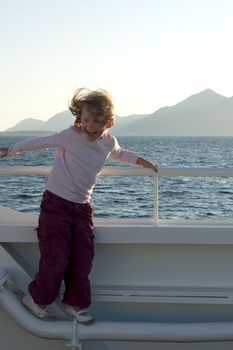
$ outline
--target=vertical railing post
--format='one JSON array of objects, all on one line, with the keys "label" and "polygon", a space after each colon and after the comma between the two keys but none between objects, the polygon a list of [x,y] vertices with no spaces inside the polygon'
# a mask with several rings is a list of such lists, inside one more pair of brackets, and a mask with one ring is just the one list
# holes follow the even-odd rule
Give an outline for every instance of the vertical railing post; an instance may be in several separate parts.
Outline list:
[{"label": "vertical railing post", "polygon": [[153,177],[154,187],[154,213],[153,218],[154,224],[157,224],[158,222],[158,176],[156,173]]}]

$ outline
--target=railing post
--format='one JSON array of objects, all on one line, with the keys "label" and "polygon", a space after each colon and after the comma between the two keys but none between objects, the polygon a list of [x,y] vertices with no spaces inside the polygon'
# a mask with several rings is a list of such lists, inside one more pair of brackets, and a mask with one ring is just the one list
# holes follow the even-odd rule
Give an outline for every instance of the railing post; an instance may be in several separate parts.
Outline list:
[{"label": "railing post", "polygon": [[154,187],[154,213],[153,217],[154,221],[154,224],[157,224],[158,222],[158,176],[156,173],[153,177]]}]

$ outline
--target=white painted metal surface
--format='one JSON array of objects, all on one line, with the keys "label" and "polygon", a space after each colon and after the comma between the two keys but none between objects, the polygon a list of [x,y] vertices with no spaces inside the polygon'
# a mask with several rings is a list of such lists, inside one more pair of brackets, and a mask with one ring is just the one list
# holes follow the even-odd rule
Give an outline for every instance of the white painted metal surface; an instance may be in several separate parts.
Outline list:
[{"label": "white painted metal surface", "polygon": [[5,286],[5,271],[0,270],[0,281],[4,282],[0,286],[0,304],[13,318],[18,324],[29,332],[43,338],[51,339],[77,339],[77,345],[79,341],[88,340],[135,341],[185,342],[225,341],[229,341],[233,340],[233,322],[227,322],[175,323],[159,323],[137,322],[97,322],[93,325],[88,327],[87,326],[79,325],[75,322],[75,329],[72,325],[71,321],[51,321],[51,322],[39,320],[26,311],[17,299],[15,295]]},{"label": "white painted metal surface", "polygon": [[[92,310],[98,321],[94,328],[79,327],[79,339],[85,340],[85,350],[136,350],[143,349],[200,350],[220,349],[227,350],[232,348],[233,296],[233,222],[173,221],[156,221],[158,192],[156,183],[160,176],[233,176],[233,169],[160,169],[157,175],[146,169],[140,168],[126,168],[106,167],[101,175],[144,176],[151,176],[155,184],[155,219],[145,220],[95,220],[95,247],[96,253],[91,278],[93,289],[93,303]],[[64,340],[43,340],[22,331],[8,313],[21,309],[17,317],[26,312],[15,305],[12,310],[8,309],[8,298],[13,298],[18,304],[21,290],[25,293],[28,282],[37,270],[39,256],[36,233],[37,216],[19,213],[9,208],[0,207],[0,268],[8,269],[16,285],[12,290],[13,294],[9,297],[8,291],[4,291],[4,308],[0,310],[0,350],[15,348],[22,350],[29,346],[36,350],[61,350],[67,348]],[[50,170],[46,167],[24,167],[16,168],[0,167],[0,174],[23,174],[44,175]],[[71,321],[63,313],[58,313],[58,320],[63,328],[60,333],[64,338],[74,338],[74,328]],[[42,328],[49,332],[49,328],[57,329],[42,323]],[[175,341],[188,342],[184,344],[173,343]],[[6,336],[7,333],[13,334],[13,337]],[[30,315],[31,324],[34,318]],[[194,345],[192,342],[202,341]],[[216,344],[213,340],[221,341]]]}]

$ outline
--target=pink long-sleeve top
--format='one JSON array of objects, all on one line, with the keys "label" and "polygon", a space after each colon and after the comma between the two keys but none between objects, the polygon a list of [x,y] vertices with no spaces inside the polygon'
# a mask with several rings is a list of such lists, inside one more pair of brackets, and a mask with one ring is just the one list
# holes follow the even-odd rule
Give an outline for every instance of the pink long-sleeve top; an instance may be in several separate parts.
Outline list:
[{"label": "pink long-sleeve top", "polygon": [[45,182],[45,188],[55,194],[72,202],[81,203],[90,202],[92,191],[96,182],[96,178],[102,169],[107,158],[110,158],[125,163],[136,164],[138,154],[121,148],[118,143],[116,138],[107,132],[99,139],[95,141],[89,141],[83,133],[73,126],[53,135],[42,137],[38,137],[18,142],[9,148],[8,156],[24,151],[29,151],[43,149],[51,147],[56,147],[53,167]]}]

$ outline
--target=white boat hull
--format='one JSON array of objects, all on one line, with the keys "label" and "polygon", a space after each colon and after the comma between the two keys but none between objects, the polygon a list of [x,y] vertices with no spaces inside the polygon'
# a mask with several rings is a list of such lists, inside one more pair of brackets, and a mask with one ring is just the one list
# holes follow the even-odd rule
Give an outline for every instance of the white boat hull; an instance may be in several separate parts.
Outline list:
[{"label": "white boat hull", "polygon": [[[232,272],[233,262],[233,224],[167,223],[162,221],[158,224],[138,222],[130,223],[103,222],[96,220],[95,238],[95,248],[96,252],[91,279],[93,290],[93,303],[92,310],[97,320],[96,326],[87,327],[81,326],[74,337],[72,321],[65,316],[58,306],[52,306],[51,311],[56,314],[59,322],[64,322],[62,339],[50,339],[49,335],[43,339],[37,331],[33,332],[20,322],[20,313],[17,321],[6,306],[14,304],[2,300],[0,310],[0,349],[15,349],[19,350],[27,348],[50,350],[66,349],[68,344],[88,350],[148,349],[212,349],[233,349],[233,284]],[[4,268],[10,275],[14,283],[9,288],[19,304],[21,295],[26,292],[28,283],[37,270],[39,255],[35,229],[38,219],[32,215],[21,214],[3,207],[0,211],[0,268]],[[28,314],[32,319],[29,323],[34,324],[34,317]],[[59,337],[62,333],[58,327]]]}]

